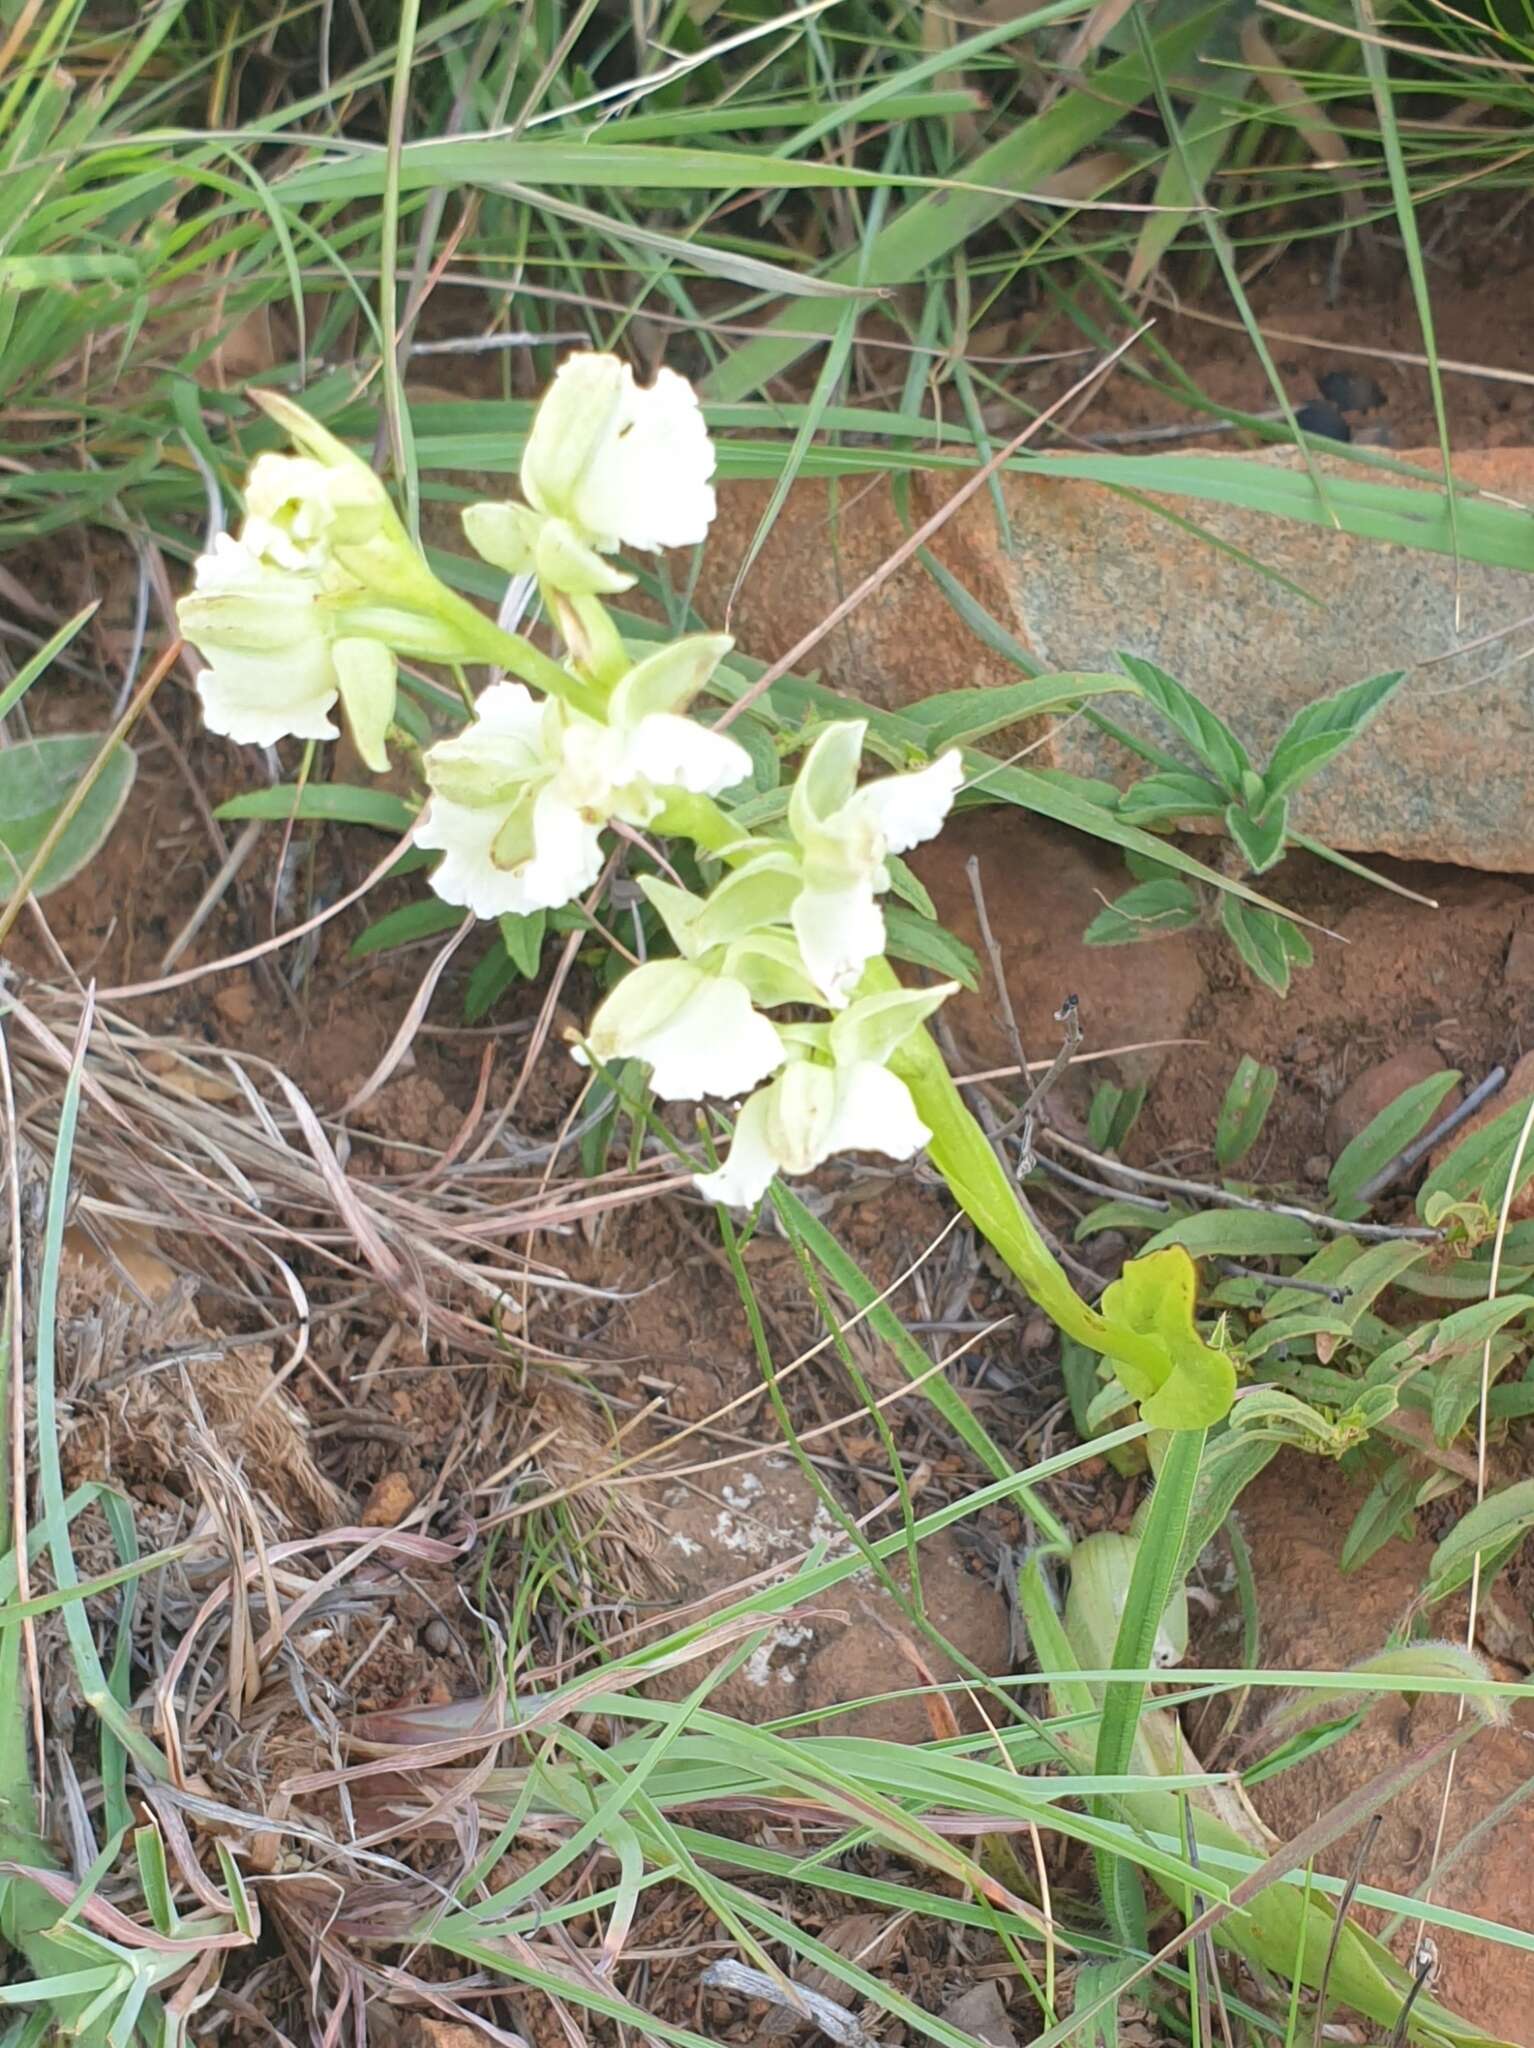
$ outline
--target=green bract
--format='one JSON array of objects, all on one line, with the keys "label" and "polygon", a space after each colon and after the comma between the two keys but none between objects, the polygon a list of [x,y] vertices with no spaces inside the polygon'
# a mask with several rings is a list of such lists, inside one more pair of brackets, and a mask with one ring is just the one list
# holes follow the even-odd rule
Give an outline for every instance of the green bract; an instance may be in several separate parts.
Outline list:
[{"label": "green bract", "polygon": [[[1126,1263],[1119,1278],[1105,1290],[1100,1308],[1110,1327],[1108,1355],[1123,1386],[1140,1404],[1143,1420],[1153,1428],[1181,1430],[1208,1428],[1228,1413],[1235,1391],[1235,1370],[1228,1355],[1204,1342],[1195,1325],[1196,1267],[1190,1254],[1174,1245]],[[1143,1354],[1132,1361],[1111,1351],[1111,1327],[1117,1324],[1156,1343],[1165,1362],[1160,1369],[1143,1362]]]}]

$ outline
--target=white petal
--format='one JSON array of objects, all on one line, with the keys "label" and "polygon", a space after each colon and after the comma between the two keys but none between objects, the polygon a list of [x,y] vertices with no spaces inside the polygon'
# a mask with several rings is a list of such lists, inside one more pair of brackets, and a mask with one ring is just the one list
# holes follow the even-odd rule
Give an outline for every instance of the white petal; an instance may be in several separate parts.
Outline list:
[{"label": "white petal", "polygon": [[868,1061],[836,1070],[836,1105],[825,1144],[825,1154],[853,1151],[876,1152],[895,1159],[909,1158],[925,1144],[932,1134],[921,1121],[907,1086],[886,1068]]},{"label": "white petal", "polygon": [[965,776],[959,751],[953,748],[921,770],[879,779],[862,787],[851,800],[849,808],[876,825],[888,851],[899,854],[938,835]]},{"label": "white petal", "polygon": [[545,705],[520,683],[501,682],[491,685],[481,692],[474,704],[474,722],[483,732],[525,740],[530,747],[541,750]]},{"label": "white petal", "polygon": [[283,738],[328,739],[338,737],[338,729],[327,715],[339,696],[328,644],[318,639],[276,657],[233,650],[207,649],[211,665],[198,673],[196,686],[208,730],[244,744],[270,745]]},{"label": "white petal", "polygon": [[442,849],[445,856],[429,876],[431,888],[445,901],[468,908],[481,918],[560,907],[595,881],[602,866],[599,828],[589,825],[545,789],[536,801],[533,858],[509,870],[496,864],[492,851],[506,814],[499,809],[461,804],[435,795],[416,826],[415,843],[429,850]]},{"label": "white petal", "polygon": [[750,778],[752,766],[750,756],[738,742],[682,716],[666,713],[645,715],[624,737],[616,777],[621,783],[644,781],[656,788],[678,787],[695,794],[716,795]]},{"label": "white petal", "polygon": [[565,358],[536,412],[521,463],[520,478],[524,495],[537,510],[558,517],[572,517],[575,491],[598,446],[616,429],[632,376],[629,367],[611,355],[582,351]]},{"label": "white petal", "polygon": [[773,1179],[779,1165],[768,1138],[769,1099],[774,1090],[764,1088],[751,1096],[738,1116],[729,1154],[723,1165],[711,1173],[695,1176],[696,1187],[709,1199],[732,1207],[749,1208],[758,1201]]},{"label": "white petal", "polygon": [[791,921],[806,966],[830,1007],[839,1010],[850,1000],[868,960],[884,952],[885,926],[870,880],[862,878],[835,889],[806,887],[793,904]]},{"label": "white petal", "polygon": [[423,768],[432,793],[453,804],[483,808],[504,803],[517,784],[549,776],[556,764],[547,757],[544,707],[520,683],[503,683],[488,687],[476,701],[474,718],[464,730],[438,742],[424,755]]},{"label": "white petal", "polygon": [[837,1098],[837,1079],[832,1069],[807,1058],[788,1065],[768,1092],[768,1141],[783,1171],[801,1175],[813,1170],[830,1154]]},{"label": "white petal", "polygon": [[551,787],[541,792],[536,803],[534,832],[536,851],[533,859],[516,871],[521,877],[527,899],[515,907],[525,910],[560,908],[594,885],[602,871],[601,822],[593,822],[562,800]]},{"label": "white petal", "polygon": [[715,466],[715,453],[694,391],[684,378],[663,367],[650,388],[636,386],[626,365],[617,416],[592,453],[564,511],[606,553],[621,545],[644,550],[692,545],[703,541],[716,512],[716,498],[709,481]]},{"label": "white petal", "polygon": [[681,968],[684,973],[668,980],[663,995],[680,997],[665,1015],[645,1019],[636,1012],[631,1021],[642,1028],[624,1030],[621,1005],[624,989],[647,969],[628,975],[594,1019],[590,1039],[593,1051],[635,1057],[651,1066],[651,1086],[664,1101],[695,1100],[707,1095],[731,1097],[745,1094],[783,1062],[783,1047],[771,1023],[753,1009],[748,991],[738,982],[704,973],[681,962],[654,963],[654,970]]}]

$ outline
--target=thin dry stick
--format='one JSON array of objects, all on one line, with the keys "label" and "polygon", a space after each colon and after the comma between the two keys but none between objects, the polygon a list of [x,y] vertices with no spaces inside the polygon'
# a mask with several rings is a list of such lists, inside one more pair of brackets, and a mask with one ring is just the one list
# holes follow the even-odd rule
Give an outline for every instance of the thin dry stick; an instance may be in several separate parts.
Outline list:
[{"label": "thin dry stick", "polygon": [[769,666],[723,714],[714,728],[722,731],[784,675],[790,672],[816,645],[932,538],[992,476],[1069,404],[1088,391],[1105,376],[1154,323],[1146,321],[1040,413],[971,476],[939,509],[780,659]]},{"label": "thin dry stick", "polygon": [[[1518,1136],[1501,1205],[1488,1282],[1487,1302],[1494,1300],[1498,1289],[1503,1252],[1513,1200],[1519,1186],[1524,1157],[1534,1130],[1534,1101],[1531,1101]],[[1492,1341],[1489,1335],[1483,1346],[1477,1423],[1476,1506],[1482,1504],[1486,1493]],[[1451,1752],[1446,1765],[1444,1788],[1437,1819],[1429,1876],[1422,1893],[1424,1906],[1431,1900],[1433,1883],[1442,1851],[1453,1789],[1457,1752]],[[1481,1552],[1477,1549],[1472,1562],[1466,1634],[1466,1649],[1474,1654],[1481,1584]],[[1420,1950],[1425,1936],[1426,1916],[1419,1916],[1415,1945]],[[1457,1700],[1456,1728],[1462,1723],[1467,1705],[1462,1693]]]},{"label": "thin dry stick", "polygon": [[1346,1234],[1373,1241],[1441,1241],[1442,1232],[1426,1227],[1372,1225],[1342,1221],[1296,1204],[1265,1202],[1235,1194],[1225,1188],[1128,1166],[1051,1129],[1048,1142],[1092,1163],[1107,1176],[1120,1175],[1138,1184],[1156,1187],[1209,1203],[1262,1213],[1292,1216],[1331,1233]]}]

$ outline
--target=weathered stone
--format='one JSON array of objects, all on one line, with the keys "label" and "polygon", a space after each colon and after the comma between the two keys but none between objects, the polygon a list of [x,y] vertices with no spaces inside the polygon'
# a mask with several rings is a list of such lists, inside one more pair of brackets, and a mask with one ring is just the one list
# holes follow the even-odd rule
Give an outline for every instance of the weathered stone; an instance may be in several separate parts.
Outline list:
[{"label": "weathered stone", "polygon": [[[1372,727],[1296,796],[1294,824],[1342,848],[1534,873],[1534,667],[1526,633],[1509,633],[1534,613],[1534,582],[1521,570],[1489,569],[1208,501],[1134,500],[1093,484],[1009,474],[1000,481],[1011,541],[1002,535],[989,491],[977,492],[934,537],[931,550],[991,616],[1050,670],[1110,668],[1120,648],[1157,661],[1231,721],[1260,763],[1298,708],[1383,669],[1406,668],[1406,682]],[[732,588],[768,496],[767,485],[728,486],[706,556],[698,604],[716,620],[733,594],[729,625],[753,656],[778,658],[889,557],[953,487],[947,478],[912,477],[904,519],[887,478],[797,484],[739,592]],[[929,573],[913,557],[802,660],[838,687],[890,709],[951,688],[1016,680],[1016,672],[962,623]],[[1078,718],[1055,724],[1029,763],[1127,782],[1139,768],[1121,746]],[[1534,457],[1519,448],[1456,457],[1460,483],[1510,497],[1534,497]],[[1166,744],[1168,732],[1128,697],[1114,702],[1114,718]],[[1356,462],[1341,453],[1318,458],[1326,473],[1357,475]],[[1158,516],[1157,505],[1195,522],[1206,539]],[[1416,451],[1400,458],[1433,469],[1437,453]],[[1308,596],[1261,572],[1259,561]],[[1263,458],[1292,465],[1292,451]]]}]

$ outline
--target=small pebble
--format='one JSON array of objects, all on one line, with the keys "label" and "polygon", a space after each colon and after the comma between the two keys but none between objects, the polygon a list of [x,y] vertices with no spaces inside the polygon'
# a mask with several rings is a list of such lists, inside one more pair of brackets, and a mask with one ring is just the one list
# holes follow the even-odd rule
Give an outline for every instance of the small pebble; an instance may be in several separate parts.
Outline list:
[{"label": "small pebble", "polygon": [[452,1646],[451,1633],[446,1624],[439,1618],[433,1618],[427,1622],[422,1632],[422,1641],[426,1649],[438,1656],[447,1654]]},{"label": "small pebble", "polygon": [[361,1525],[365,1527],[392,1527],[399,1523],[416,1504],[416,1491],[409,1477],[401,1471],[391,1470],[386,1472],[374,1483],[360,1517]]},{"label": "small pebble", "polygon": [[1330,1175],[1332,1161],[1324,1154],[1318,1153],[1306,1159],[1303,1169],[1304,1178],[1311,1183],[1324,1186]]},{"label": "small pebble", "polygon": [[1021,1334],[1021,1348],[1025,1354],[1038,1354],[1047,1349],[1054,1341],[1055,1329],[1048,1316],[1041,1313],[1034,1313],[1027,1318]]}]

